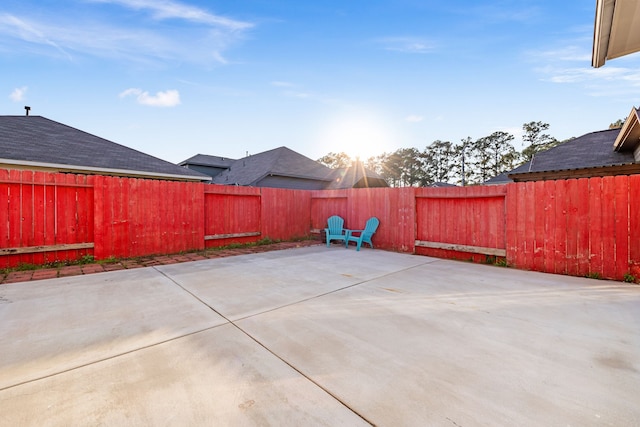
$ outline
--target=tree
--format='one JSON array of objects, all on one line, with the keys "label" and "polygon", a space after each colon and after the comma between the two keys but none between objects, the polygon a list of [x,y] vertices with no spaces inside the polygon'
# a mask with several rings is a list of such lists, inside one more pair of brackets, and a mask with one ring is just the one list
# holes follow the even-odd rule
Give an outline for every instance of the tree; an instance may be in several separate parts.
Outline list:
[{"label": "tree", "polygon": [[452,170],[453,176],[457,178],[457,183],[463,186],[467,185],[471,182],[472,170],[470,162],[471,156],[470,150],[472,145],[472,140],[470,136],[461,140],[460,144],[454,145],[452,152]]},{"label": "tree", "polygon": [[436,140],[433,143],[426,147],[422,154],[424,171],[421,183],[421,185],[428,185],[437,182],[447,182],[452,178],[453,156],[453,148],[451,142],[447,141]]},{"label": "tree", "polygon": [[522,138],[524,142],[529,144],[522,150],[522,157],[525,162],[530,161],[537,152],[546,150],[560,143],[554,138],[547,134],[541,133],[549,128],[549,124],[538,121],[537,123],[532,121],[523,125],[524,134]]},{"label": "tree", "polygon": [[323,164],[328,167],[333,169],[349,167],[352,163],[352,160],[346,153],[342,152],[338,153],[330,152],[316,161]]},{"label": "tree", "polygon": [[625,121],[624,119],[619,119],[615,122],[614,122],[609,125],[609,129],[615,129],[620,128],[624,125]]},{"label": "tree", "polygon": [[514,139],[514,136],[506,132],[498,131],[486,137],[486,148],[491,157],[489,164],[489,169],[491,170],[492,176],[496,176],[502,173],[513,169],[518,162],[520,156],[511,143]]}]

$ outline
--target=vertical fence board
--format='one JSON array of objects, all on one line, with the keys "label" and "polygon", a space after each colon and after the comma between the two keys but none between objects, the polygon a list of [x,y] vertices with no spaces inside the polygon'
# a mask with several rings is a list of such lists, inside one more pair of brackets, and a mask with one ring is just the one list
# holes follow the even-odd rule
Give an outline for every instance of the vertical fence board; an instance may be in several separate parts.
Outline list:
[{"label": "vertical fence board", "polygon": [[544,249],[545,247],[545,220],[546,214],[545,207],[545,184],[544,180],[539,182],[535,182],[533,186],[534,210],[532,213],[534,225],[534,239],[532,243],[532,269],[536,271],[544,271],[545,259]]},{"label": "vertical fence board", "polygon": [[591,220],[589,198],[589,180],[585,178],[577,180],[577,217],[578,221],[577,228],[577,269],[576,274],[580,276],[585,276],[589,274],[590,260],[590,252],[589,229]]},{"label": "vertical fence board", "polygon": [[614,177],[615,187],[615,226],[616,251],[615,279],[622,280],[625,274],[628,273],[629,259],[629,235],[630,235],[628,214],[629,210],[629,188],[628,186],[629,180],[627,175]]},{"label": "vertical fence board", "polygon": [[629,177],[629,201],[628,205],[629,225],[629,274],[634,277],[636,281],[640,280],[640,175],[634,175]]},{"label": "vertical fence board", "polygon": [[559,274],[566,274],[567,266],[567,257],[566,253],[567,241],[567,210],[566,187],[566,182],[559,179],[558,181],[554,181],[556,193],[556,207],[555,211],[556,217],[556,221],[555,246],[556,248],[553,272]]},{"label": "vertical fence board", "polygon": [[573,275],[577,275],[578,271],[578,252],[577,248],[578,230],[580,219],[578,216],[578,209],[579,197],[576,179],[571,179],[566,182],[567,199],[566,216],[566,233],[567,237],[566,250],[566,274]]},{"label": "vertical fence board", "polygon": [[603,177],[602,210],[602,234],[603,256],[603,277],[613,279],[616,274],[616,262],[615,219],[615,184],[614,177]]},{"label": "vertical fence board", "polygon": [[556,225],[556,208],[555,197],[556,199],[555,185],[554,181],[543,181],[543,192],[542,202],[544,209],[544,228],[543,232],[544,248],[544,267],[543,271],[551,272],[555,272],[555,259],[556,243],[555,239]]},{"label": "vertical fence board", "polygon": [[589,270],[587,274],[594,274],[603,275],[603,254],[602,235],[603,231],[602,226],[602,178],[588,178],[589,186],[588,190],[589,208],[589,233],[588,237],[589,241]]}]

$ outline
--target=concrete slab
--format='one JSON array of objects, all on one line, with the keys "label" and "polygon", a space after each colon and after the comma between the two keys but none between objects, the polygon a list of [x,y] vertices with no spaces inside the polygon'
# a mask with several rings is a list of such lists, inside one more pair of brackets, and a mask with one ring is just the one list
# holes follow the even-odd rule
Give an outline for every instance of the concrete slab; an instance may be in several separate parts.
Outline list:
[{"label": "concrete slab", "polygon": [[0,354],[0,389],[44,377],[132,351],[143,347],[225,323],[223,319],[153,268],[132,270],[4,285],[0,286],[0,340],[2,347]]},{"label": "concrete slab", "polygon": [[546,425],[640,425],[640,286],[544,274],[365,249],[358,252],[335,247],[315,247],[36,282],[0,286],[0,425],[152,424],[259,425],[356,425],[364,421],[377,425]]},{"label": "concrete slab", "polygon": [[640,392],[640,286],[519,271],[495,267],[442,260],[374,279],[358,286],[236,322],[240,327],[376,425],[606,425],[640,425],[640,410],[636,397]]},{"label": "concrete slab", "polygon": [[363,249],[359,252],[339,246],[332,245],[332,247],[320,246],[202,261],[190,263],[188,268],[181,264],[156,267],[161,271],[227,318],[231,320],[235,320],[295,303],[398,271],[434,261],[434,258],[410,256],[396,253]]},{"label": "concrete slab", "polygon": [[344,406],[231,325],[221,326],[37,381],[0,391],[0,424],[10,426],[36,425],[41,426],[101,425],[110,426],[137,425],[196,425],[219,426],[277,425],[308,426],[313,425],[336,426],[369,425]]}]

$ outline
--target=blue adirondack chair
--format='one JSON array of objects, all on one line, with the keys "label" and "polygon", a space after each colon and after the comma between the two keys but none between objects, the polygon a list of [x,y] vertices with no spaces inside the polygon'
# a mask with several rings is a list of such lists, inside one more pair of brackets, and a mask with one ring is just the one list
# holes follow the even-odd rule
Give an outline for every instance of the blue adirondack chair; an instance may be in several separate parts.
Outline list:
[{"label": "blue adirondack chair", "polygon": [[328,218],[327,222],[328,228],[325,228],[326,237],[326,241],[327,247],[330,247],[330,240],[339,240],[346,241],[346,231],[344,228],[344,218],[335,215]]},{"label": "blue adirondack chair", "polygon": [[368,243],[373,250],[373,245],[371,239],[373,235],[376,231],[379,225],[379,221],[376,217],[372,217],[367,220],[364,230],[347,230],[346,235],[346,239],[345,244],[347,248],[350,241],[356,242],[357,250],[358,252],[363,242]]}]

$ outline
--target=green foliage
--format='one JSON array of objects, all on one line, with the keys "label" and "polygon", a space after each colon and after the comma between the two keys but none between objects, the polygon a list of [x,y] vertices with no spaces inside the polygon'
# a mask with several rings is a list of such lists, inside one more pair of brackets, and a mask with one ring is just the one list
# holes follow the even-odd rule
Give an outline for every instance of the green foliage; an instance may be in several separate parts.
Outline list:
[{"label": "green foliage", "polygon": [[622,128],[625,122],[625,119],[618,119],[617,121],[612,123],[609,125],[609,129],[615,129]]},{"label": "green foliage", "polygon": [[333,169],[349,167],[352,163],[350,156],[343,152],[338,153],[330,152],[316,161],[323,164],[328,167]]},{"label": "green foliage", "polygon": [[[518,152],[513,145],[514,136],[508,132],[497,131],[487,136],[474,140],[470,137],[463,139],[457,145],[447,141],[437,140],[426,146],[423,151],[413,148],[401,148],[393,152],[371,157],[364,162],[366,168],[380,175],[391,187],[416,186],[426,186],[439,182],[455,183],[463,186],[480,184],[493,177],[513,169],[523,162],[531,160],[536,153],[550,148],[561,143],[544,132],[550,127],[547,123],[532,121],[523,125],[523,140],[526,145],[522,152]],[[331,167],[345,167],[351,165],[351,159],[344,153],[335,153],[331,152],[317,161]]]},{"label": "green foliage", "polygon": [[603,277],[597,272],[591,272],[585,277],[589,278],[594,279],[600,279]]},{"label": "green foliage", "polygon": [[522,150],[522,157],[525,162],[531,161],[535,155],[537,153],[551,148],[559,143],[556,139],[547,134],[541,133],[549,128],[549,124],[538,121],[539,122],[531,122],[523,124],[523,129],[524,133],[522,138],[524,142],[529,144]]},{"label": "green foliage", "polygon": [[635,276],[630,273],[626,273],[623,278],[624,282],[631,283],[636,283],[637,279]]}]

